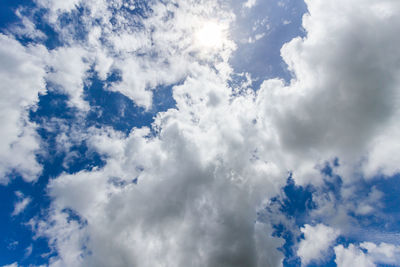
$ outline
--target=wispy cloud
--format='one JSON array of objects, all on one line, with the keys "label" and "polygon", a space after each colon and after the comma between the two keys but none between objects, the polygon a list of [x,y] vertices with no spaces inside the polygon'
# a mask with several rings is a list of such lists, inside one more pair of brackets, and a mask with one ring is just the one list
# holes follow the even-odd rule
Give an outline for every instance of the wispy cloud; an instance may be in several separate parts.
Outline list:
[{"label": "wispy cloud", "polygon": [[25,197],[21,192],[17,191],[16,194],[17,198],[18,196],[18,200],[14,205],[14,209],[11,215],[13,216],[17,216],[18,215],[24,211],[31,201],[31,198],[29,197]]}]

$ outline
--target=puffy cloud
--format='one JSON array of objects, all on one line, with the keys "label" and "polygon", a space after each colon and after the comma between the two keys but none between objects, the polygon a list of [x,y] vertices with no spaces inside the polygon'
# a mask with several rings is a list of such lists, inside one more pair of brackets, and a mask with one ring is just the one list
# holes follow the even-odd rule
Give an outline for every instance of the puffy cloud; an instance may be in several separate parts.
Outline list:
[{"label": "puffy cloud", "polygon": [[[271,226],[260,223],[255,223],[257,206],[254,202],[254,194],[258,195],[259,191],[253,189],[254,183],[246,180],[247,175],[240,176],[238,171],[249,172],[253,170],[241,170],[244,166],[233,167],[222,158],[216,161],[201,159],[197,146],[176,123],[164,128],[160,138],[146,139],[148,131],[136,130],[126,139],[115,136],[96,136],[94,142],[111,156],[103,169],[90,172],[85,171],[72,175],[65,174],[52,181],[48,188],[55,199],[49,225],[39,223],[37,231],[50,237],[52,243],[59,253],[60,258],[54,261],[53,266],[69,264],[79,266],[103,264],[117,266],[136,264],[143,266],[171,266],[180,265],[203,266],[278,266],[283,256],[276,250],[282,243],[277,239],[273,239]],[[64,207],[72,208],[86,222],[80,225],[76,220],[69,220]],[[82,259],[79,252],[83,245],[88,252]],[[136,184],[132,183],[132,179],[138,179]],[[182,167],[176,169],[177,163]],[[65,231],[65,239],[61,237]]]},{"label": "puffy cloud", "polygon": [[364,242],[360,244],[360,247],[367,250],[368,255],[372,258],[374,262],[379,263],[394,265],[398,264],[400,259],[400,246],[396,246],[392,244],[385,243],[381,243],[378,245],[374,244],[376,243],[368,242]]},{"label": "puffy cloud", "polygon": [[357,246],[351,244],[346,248],[341,245],[336,246],[334,249],[336,254],[336,258],[335,262],[337,263],[338,267],[345,266],[376,266],[376,264],[383,264],[394,265],[398,264],[400,256],[400,247],[392,244],[384,243],[377,244],[370,242],[364,242]]},{"label": "puffy cloud", "polygon": [[45,69],[43,59],[47,55],[47,50],[41,46],[32,46],[25,47],[13,38],[6,35],[0,34],[0,56],[2,59],[0,62],[0,78],[1,80],[0,89],[2,96],[0,102],[0,111],[1,109],[0,122],[1,126],[0,133],[0,183],[6,183],[10,180],[6,176],[14,171],[18,172],[26,181],[32,181],[36,179],[43,169],[37,162],[35,157],[35,153],[39,147],[39,139],[35,131],[35,125],[28,121],[28,110],[36,105],[38,100],[38,94],[45,92],[45,81],[44,83]]},{"label": "puffy cloud", "polygon": [[89,62],[84,57],[88,55],[85,50],[77,46],[73,47],[62,47],[50,52],[47,62],[47,66],[50,68],[50,72],[46,76],[46,80],[54,85],[54,89],[69,96],[69,102],[70,106],[76,107],[82,110],[88,110],[89,108],[88,104],[83,99],[83,94],[85,75],[89,68]]},{"label": "puffy cloud", "polygon": [[301,228],[301,231],[304,235],[304,239],[300,242],[297,254],[301,259],[303,264],[307,265],[310,261],[315,260],[319,261],[325,258],[327,251],[334,243],[336,239],[339,235],[339,231],[327,226],[323,224],[320,224],[313,226],[307,224]]},{"label": "puffy cloud", "polygon": [[352,244],[351,244],[346,248],[342,246],[344,245],[339,245],[334,248],[336,256],[336,257],[335,261],[338,267],[357,266],[374,267],[376,266],[370,258],[361,250]]},{"label": "puffy cloud", "polygon": [[[366,4],[363,0],[350,2],[340,1],[328,1],[308,0],[307,5],[310,13],[303,17],[303,26],[307,32],[307,37],[294,39],[282,47],[282,56],[295,76],[288,86],[269,80],[265,82],[258,94],[265,99],[264,103],[267,116],[271,117],[281,145],[292,166],[296,166],[294,170],[296,181],[300,183],[312,181],[313,171],[316,161],[337,157],[341,160],[345,182],[353,176],[356,167],[373,145],[375,139],[390,132],[395,137],[397,132],[391,131],[399,111],[399,100],[398,62],[400,55],[395,47],[395,36],[396,26],[400,23],[396,17],[390,15],[384,16],[378,11],[377,6],[390,6],[394,10],[399,10],[400,4],[394,1],[372,1],[374,5]],[[372,169],[384,172],[397,167],[389,167],[390,160],[379,166]],[[378,144],[377,150],[383,149],[382,141]],[[388,140],[392,145],[398,143],[394,140]],[[368,164],[378,164],[374,163],[366,163],[365,168],[371,169]],[[368,174],[375,175],[376,171]]]}]

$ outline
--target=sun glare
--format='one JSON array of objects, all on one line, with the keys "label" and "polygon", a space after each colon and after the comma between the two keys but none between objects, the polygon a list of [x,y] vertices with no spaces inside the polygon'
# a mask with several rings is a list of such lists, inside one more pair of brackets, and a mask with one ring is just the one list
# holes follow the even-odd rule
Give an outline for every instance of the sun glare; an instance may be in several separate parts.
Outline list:
[{"label": "sun glare", "polygon": [[221,46],[223,42],[223,31],[224,33],[222,26],[214,22],[207,22],[200,28],[196,34],[196,41],[200,46],[210,48],[217,48]]}]

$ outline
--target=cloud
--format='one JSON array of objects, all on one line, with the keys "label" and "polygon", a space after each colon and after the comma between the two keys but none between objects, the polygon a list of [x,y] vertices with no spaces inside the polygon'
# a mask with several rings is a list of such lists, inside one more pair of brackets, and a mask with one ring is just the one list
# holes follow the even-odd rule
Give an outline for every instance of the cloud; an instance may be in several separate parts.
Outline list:
[{"label": "cloud", "polygon": [[[191,132],[192,117],[182,118],[173,116],[171,120],[160,118],[159,123],[168,124],[163,126],[162,139],[147,140],[149,132],[145,130],[134,130],[127,140],[121,135],[112,131],[107,136],[95,131],[92,144],[99,152],[109,155],[108,164],[102,171],[84,172],[73,175],[63,175],[50,183],[50,192],[56,199],[54,219],[55,229],[38,228],[51,238],[57,236],[53,243],[61,255],[60,262],[73,265],[103,260],[115,265],[121,264],[112,253],[121,254],[129,262],[134,262],[129,248],[141,245],[143,256],[136,255],[136,260],[144,264],[154,258],[150,256],[153,252],[169,251],[183,262],[187,262],[192,250],[205,251],[197,256],[199,264],[210,262],[222,263],[232,257],[236,263],[247,262],[250,266],[254,265],[258,256],[260,263],[269,262],[275,266],[281,257],[276,248],[281,244],[278,240],[274,242],[266,242],[258,237],[271,235],[272,230],[266,226],[254,226],[255,212],[249,217],[239,214],[248,210],[246,197],[250,192],[241,192],[238,187],[243,179],[232,170],[227,177],[223,166],[219,167],[219,163],[213,163],[214,155],[209,155],[210,159],[198,157],[199,149],[204,156],[209,153],[205,149],[196,146],[199,141],[191,142],[192,136],[205,140],[209,134],[200,129],[193,128],[200,133]],[[206,67],[201,74],[207,82],[209,90],[193,96],[192,100],[196,105],[218,109],[227,101],[226,87],[221,87],[217,76]],[[70,207],[86,220],[90,229],[90,243],[84,245],[93,252],[95,257],[88,256],[83,263],[72,261],[85,239],[69,238],[75,234],[76,222],[68,221],[68,216],[63,216],[64,207]],[[185,101],[188,90],[205,85],[195,78],[176,89],[178,104],[182,110],[193,108]],[[106,235],[102,224],[98,224],[99,217],[105,211],[110,212],[115,209],[113,202],[123,201],[119,205],[126,206],[122,210],[118,221],[103,221],[110,231]],[[261,184],[263,173],[268,173],[268,166],[260,162],[255,166],[260,170],[243,170],[253,179]],[[127,252],[119,252],[119,245],[114,252],[100,244],[104,238],[127,245]],[[120,226],[130,233],[132,240],[121,236],[111,237]],[[164,261],[173,261],[161,256],[148,264],[155,264]],[[65,239],[59,237],[63,224],[68,230]],[[203,211],[216,218],[209,221],[207,216],[201,221]],[[256,251],[255,243],[271,248],[269,253],[264,252],[263,247],[258,246]],[[215,256],[209,247],[208,243],[215,243],[216,249]],[[232,252],[228,253],[223,249],[225,245],[232,246]],[[129,202],[135,202],[137,211],[131,210]],[[104,259],[96,258],[107,251],[111,251]],[[138,176],[138,192],[132,181]],[[186,252],[180,250],[192,243],[194,245]],[[257,188],[251,184],[251,190],[268,190],[263,187]],[[227,192],[226,197],[219,197],[217,191]],[[148,237],[141,237],[141,230],[149,232]],[[85,234],[86,228],[77,232],[78,237]],[[234,228],[238,231],[237,236],[229,236]],[[203,121],[212,118],[213,113],[208,113]],[[151,239],[159,244],[155,247],[151,247]],[[152,203],[152,207],[144,208],[144,203]],[[246,196],[236,199],[235,193]],[[225,136],[234,139],[227,130]],[[159,199],[153,199],[154,194],[159,194]],[[201,238],[203,232],[210,232]],[[228,150],[230,145],[222,146]],[[180,216],[186,213],[186,219]],[[176,168],[179,163],[183,168]],[[119,188],[118,184],[127,186]],[[216,154],[219,148],[214,148]],[[232,154],[230,150],[225,155]],[[230,179],[236,182],[230,184]],[[238,169],[245,167],[238,165]],[[258,197],[262,195],[253,193]],[[72,243],[74,249],[70,249]]]},{"label": "cloud", "polygon": [[[368,154],[376,139],[383,140],[380,136],[385,135],[389,132],[396,137],[397,132],[390,130],[396,127],[394,121],[399,111],[398,69],[397,62],[400,55],[394,46],[394,31],[399,22],[395,17],[382,16],[373,6],[367,5],[362,1],[345,2],[341,1],[331,1],[324,3],[310,0],[306,2],[310,13],[303,17],[303,26],[307,32],[307,38],[296,38],[284,45],[281,51],[283,57],[295,77],[287,86],[272,80],[265,81],[259,93],[260,99],[264,99],[265,115],[271,119],[282,149],[292,162],[291,166],[298,166],[293,169],[296,181],[300,183],[313,181],[315,161],[339,157],[342,163],[342,173],[346,181],[351,180],[358,165]],[[374,169],[382,172],[394,173],[395,165],[390,172],[390,160]],[[373,2],[377,5],[391,5],[394,11],[400,7],[395,1]],[[376,164],[366,162],[363,168],[371,169],[370,164]],[[398,142],[390,140],[394,148]],[[382,140],[378,148],[383,150]],[[370,172],[368,176],[373,176],[377,172]],[[334,18],[327,21],[326,17]]]},{"label": "cloud", "polygon": [[243,7],[250,9],[251,8],[255,6],[257,1],[258,0],[247,0],[244,4],[243,2]]},{"label": "cloud", "polygon": [[14,209],[11,215],[13,216],[17,216],[18,215],[22,212],[24,211],[31,201],[31,198],[29,197],[25,197],[22,192],[17,191],[16,194],[19,200],[15,203],[14,208]]},{"label": "cloud", "polygon": [[364,254],[364,252],[356,247],[352,244],[351,244],[346,248],[341,245],[336,246],[334,249],[336,254],[336,258],[335,261],[338,267],[353,266],[357,266],[374,267],[376,266],[373,262],[368,256]]},{"label": "cloud", "polygon": [[24,258],[28,258],[32,253],[33,249],[33,245],[32,244],[28,246],[25,250]]},{"label": "cloud", "polygon": [[47,65],[51,70],[46,76],[46,80],[54,86],[53,90],[63,93],[69,96],[69,105],[77,108],[83,111],[87,111],[89,108],[88,104],[83,99],[83,93],[85,77],[86,73],[89,69],[89,61],[84,59],[89,55],[84,49],[78,46],[72,47],[62,47],[50,52],[47,62],[46,60]]},{"label": "cloud", "polygon": [[306,265],[311,261],[315,260],[320,261],[325,258],[328,249],[332,246],[339,235],[339,231],[325,225],[320,224],[313,226],[307,224],[301,228],[301,232],[304,234],[304,238],[299,244],[297,254],[301,259],[303,264]]},{"label": "cloud", "polygon": [[374,262],[379,263],[385,264],[394,265],[398,264],[400,259],[400,246],[396,246],[392,244],[385,243],[381,243],[377,245],[375,243],[369,242],[364,242],[360,244],[360,247],[367,250],[368,255],[372,258]]},{"label": "cloud", "polygon": [[0,182],[4,184],[9,182],[8,176],[11,172],[16,171],[27,181],[32,181],[37,179],[43,169],[36,161],[35,154],[39,147],[39,139],[35,131],[35,125],[28,120],[28,110],[36,106],[38,99],[38,93],[45,93],[45,84],[44,80],[45,72],[45,67],[43,59],[47,54],[47,50],[41,45],[24,47],[12,37],[0,33],[0,55],[2,59],[0,62],[0,77],[1,81],[0,88],[2,95],[2,99],[0,102],[0,108],[1,112],[0,119],[1,128],[0,133]]},{"label": "cloud", "polygon": [[[110,132],[110,136],[94,136],[93,143],[110,156],[104,169],[91,172],[83,171],[73,175],[63,175],[52,181],[48,187],[55,200],[53,204],[53,213],[49,220],[50,225],[39,224],[37,231],[50,238],[51,244],[57,249],[60,257],[53,264],[92,265],[103,264],[117,266],[122,266],[127,264],[172,266],[189,264],[193,266],[277,266],[282,258],[277,249],[282,243],[279,239],[272,238],[272,230],[270,226],[260,223],[255,223],[256,207],[255,202],[262,196],[258,190],[267,190],[266,186],[255,188],[257,178],[262,185],[262,173],[268,173],[267,169],[258,171],[248,166],[233,166],[222,158],[215,162],[213,157],[209,159],[199,158],[199,149],[187,134],[176,122],[164,127],[160,138],[150,139],[144,138],[150,133],[145,130],[134,130],[128,138],[122,138],[116,133]],[[69,220],[64,210],[68,206],[86,221],[81,226],[77,220]],[[80,249],[84,245],[88,251],[84,258],[80,258]],[[137,185],[131,182],[136,176],[138,180]],[[248,181],[243,177],[252,177],[253,182]],[[182,168],[175,168],[178,163]]]},{"label": "cloud", "polygon": [[384,243],[377,244],[370,242],[364,242],[358,245],[351,244],[346,248],[341,245],[335,247],[336,258],[335,262],[337,263],[338,267],[345,266],[376,266],[376,264],[383,264],[394,265],[398,264],[400,256],[400,247],[396,246],[392,244]]}]

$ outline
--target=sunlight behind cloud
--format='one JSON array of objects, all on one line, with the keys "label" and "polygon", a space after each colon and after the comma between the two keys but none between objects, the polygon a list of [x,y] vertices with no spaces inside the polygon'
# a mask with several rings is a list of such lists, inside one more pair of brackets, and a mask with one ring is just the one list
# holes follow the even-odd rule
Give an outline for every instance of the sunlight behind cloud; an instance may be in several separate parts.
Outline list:
[{"label": "sunlight behind cloud", "polygon": [[196,32],[195,37],[195,42],[200,46],[206,48],[220,48],[223,44],[224,40],[226,37],[224,33],[224,27],[221,25],[215,22],[210,21],[205,23],[204,23],[200,29]]}]

